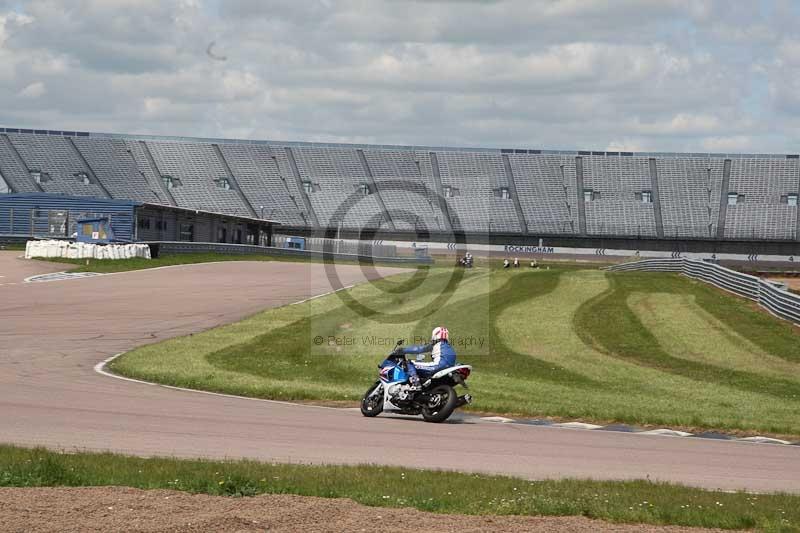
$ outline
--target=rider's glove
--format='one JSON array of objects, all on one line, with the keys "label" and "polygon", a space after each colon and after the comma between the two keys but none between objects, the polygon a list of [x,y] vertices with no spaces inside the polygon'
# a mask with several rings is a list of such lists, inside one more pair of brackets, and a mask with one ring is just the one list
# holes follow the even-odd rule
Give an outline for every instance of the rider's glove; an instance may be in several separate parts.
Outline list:
[{"label": "rider's glove", "polygon": [[421,353],[416,355],[416,361],[419,362],[424,361],[425,357],[424,353]]}]

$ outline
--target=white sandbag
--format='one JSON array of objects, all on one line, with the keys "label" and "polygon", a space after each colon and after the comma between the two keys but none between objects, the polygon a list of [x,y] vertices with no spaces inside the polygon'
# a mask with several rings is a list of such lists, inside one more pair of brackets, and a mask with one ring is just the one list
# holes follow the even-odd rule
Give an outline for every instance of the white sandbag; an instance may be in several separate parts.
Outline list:
[{"label": "white sandbag", "polygon": [[38,257],[80,259],[104,259],[113,260],[139,257],[151,260],[150,247],[145,244],[129,244],[125,245],[113,244],[104,245],[54,240],[40,240],[38,241],[26,241],[25,258],[29,259]]}]

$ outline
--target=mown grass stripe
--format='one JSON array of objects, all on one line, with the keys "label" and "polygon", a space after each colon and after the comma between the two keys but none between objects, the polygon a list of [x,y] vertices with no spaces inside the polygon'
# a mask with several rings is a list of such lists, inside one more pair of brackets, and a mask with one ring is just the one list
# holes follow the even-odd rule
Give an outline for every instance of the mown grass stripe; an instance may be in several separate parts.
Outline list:
[{"label": "mown grass stripe", "polygon": [[[800,382],[774,377],[769,377],[753,373],[680,358],[671,355],[629,306],[629,299],[633,291],[623,275],[610,275],[611,286],[607,291],[584,304],[576,313],[574,319],[577,331],[588,345],[592,345],[606,354],[701,382],[713,383],[761,394],[766,394],[785,400],[800,401]],[[614,317],[614,327],[609,327],[607,317]]]}]

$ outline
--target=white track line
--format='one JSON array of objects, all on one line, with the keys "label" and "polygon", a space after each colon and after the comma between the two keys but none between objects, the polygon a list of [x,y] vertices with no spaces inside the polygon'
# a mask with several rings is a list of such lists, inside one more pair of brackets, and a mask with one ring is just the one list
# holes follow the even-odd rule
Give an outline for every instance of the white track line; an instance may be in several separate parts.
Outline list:
[{"label": "white track line", "polygon": [[105,366],[125,353],[125,352],[114,355],[96,364],[93,368],[95,372],[104,376],[120,380],[169,389],[186,392],[222,397],[284,405],[299,407],[311,407],[320,409],[337,410],[342,410],[341,408],[335,407],[324,406],[266,399],[243,396],[231,394],[200,390],[168,385],[130,378],[112,373],[106,370]]},{"label": "white track line", "polygon": [[[110,357],[96,364],[93,368],[94,372],[104,376],[120,380],[181,391],[222,397],[231,398],[293,406],[311,407],[320,409],[337,410],[341,411],[343,408],[298,403],[294,402],[273,400],[243,396],[231,394],[214,392],[168,385],[130,378],[109,372],[106,368],[106,365],[127,352],[121,352]],[[348,286],[311,297],[300,301],[294,302],[287,305],[296,305],[354,287],[356,283]],[[160,267],[163,268],[171,268],[169,267]]]},{"label": "white track line", "polygon": [[[284,262],[282,261],[250,261],[233,260],[229,261],[219,261],[192,263],[161,266],[115,272],[101,273],[97,272],[75,273],[73,274],[94,274],[94,275],[66,278],[64,279],[82,279],[94,277],[130,274],[134,273],[155,271],[167,269],[193,267],[208,265],[239,263],[265,263]],[[381,267],[403,270],[408,270],[408,266],[398,266],[396,267]],[[295,264],[324,264],[322,263],[295,262],[291,262]],[[29,279],[48,274],[41,274],[29,277],[23,281],[28,282]],[[52,274],[70,274],[71,271],[49,273]],[[338,266],[353,266],[348,263],[342,263]],[[313,297],[315,298],[330,294],[326,293]],[[336,290],[341,290],[353,287],[353,285]],[[295,303],[302,303],[308,300],[303,300]],[[404,273],[399,271],[397,274]],[[61,280],[51,280],[54,281],[63,281]]]}]

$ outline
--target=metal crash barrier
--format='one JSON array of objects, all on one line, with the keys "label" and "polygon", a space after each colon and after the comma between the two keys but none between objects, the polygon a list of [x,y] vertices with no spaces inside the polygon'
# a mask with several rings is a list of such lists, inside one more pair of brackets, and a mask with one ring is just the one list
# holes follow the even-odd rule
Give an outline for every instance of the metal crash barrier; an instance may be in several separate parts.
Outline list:
[{"label": "metal crash barrier", "polygon": [[758,277],[738,272],[713,263],[682,258],[680,259],[653,259],[638,261],[611,266],[607,270],[618,272],[630,271],[677,272],[692,278],[701,280],[717,287],[757,302],[774,315],[800,326],[800,296],[780,289],[770,282]]}]

